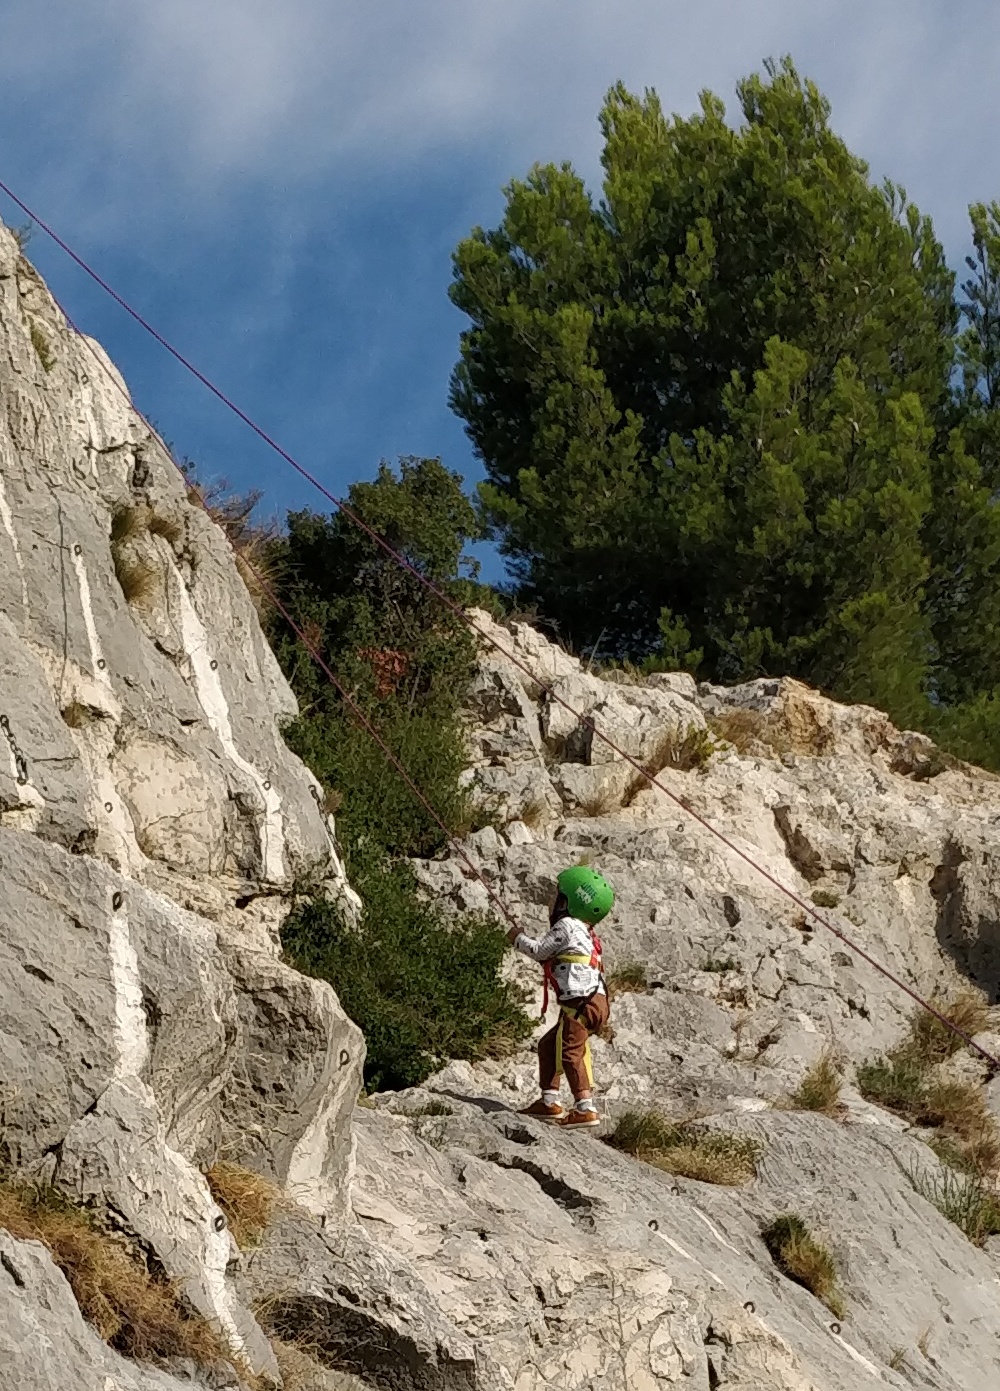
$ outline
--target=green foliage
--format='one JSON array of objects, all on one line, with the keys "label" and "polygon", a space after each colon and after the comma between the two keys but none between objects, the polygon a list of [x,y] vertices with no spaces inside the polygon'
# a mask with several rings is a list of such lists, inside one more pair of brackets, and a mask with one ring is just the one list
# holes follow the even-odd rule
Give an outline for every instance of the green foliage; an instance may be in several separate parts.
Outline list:
[{"label": "green foliage", "polygon": [[352,876],[366,906],[360,932],[345,923],[332,903],[306,899],[285,920],[281,936],[285,951],[299,969],[333,984],[345,1009],[366,1035],[365,1083],[369,1090],[400,1089],[417,1085],[449,1058],[474,1059],[499,1052],[529,1033],[531,1026],[510,986],[498,982],[506,940],[491,921],[470,914],[456,921],[445,917],[435,905],[421,901],[412,867],[404,862],[390,863],[354,852]]},{"label": "green foliage", "polygon": [[[342,512],[330,517],[301,511],[289,515],[287,536],[275,544],[276,567],[282,576],[282,601],[307,637],[449,828],[467,832],[472,814],[470,801],[457,780],[466,765],[459,707],[473,670],[475,647],[467,628],[414,575],[402,569]],[[328,789],[341,795],[339,829],[349,855],[357,843],[373,844],[387,856],[429,856],[444,848],[444,836],[283,619],[273,620],[274,648],[299,700],[302,716],[290,725],[286,736]],[[375,482],[354,485],[349,496],[352,509],[425,577],[463,604],[477,598],[475,578],[460,578],[465,544],[479,535],[475,514],[456,477],[435,460],[403,459],[398,479],[384,464]]]},{"label": "green foliage", "polygon": [[520,601],[535,605],[576,648],[725,681],[766,674],[799,676],[845,700],[876,703],[905,726],[926,729],[950,752],[1000,770],[1000,386],[1000,203],[971,207],[973,253],[959,298],[931,224],[894,184],[874,185],[865,166],[832,130],[826,98],[786,60],[738,84],[740,125],[729,125],[720,99],[706,92],[694,116],[667,117],[655,93],[612,88],[601,111],[604,178],[598,201],[570,165],[538,165],[508,185],[502,222],[492,230],[476,229],[455,249],[452,300],[468,316],[450,398],[486,468],[481,510],[513,566]]},{"label": "green foliage", "polygon": [[483,505],[524,588],[579,645],[594,643],[606,627],[611,650],[662,651],[673,666],[701,662],[716,676],[754,675],[761,666],[801,673],[822,667],[825,685],[857,686],[869,655],[892,644],[906,661],[926,643],[919,601],[925,566],[916,541],[930,501],[928,456],[933,412],[946,397],[953,321],[952,282],[929,224],[895,187],[873,188],[864,166],[829,128],[827,101],[786,62],[739,84],[743,126],[732,130],[718,99],[706,93],[695,117],[667,119],[654,93],[638,98],[617,85],[602,108],[604,186],[597,205],[570,166],[539,166],[507,187],[504,220],[493,232],[477,229],[456,250],[453,301],[469,316],[451,396],[487,469]]},{"label": "green foliage", "polygon": [[[327,788],[327,804],[338,807],[338,831],[353,884],[365,903],[360,931],[345,923],[331,903],[305,895],[294,907],[282,930],[285,950],[299,968],[331,982],[367,1040],[366,1084],[370,1089],[414,1086],[450,1057],[477,1058],[520,1039],[532,1026],[499,974],[506,939],[492,919],[453,916],[422,896],[407,857],[429,858],[444,850],[448,839],[283,619],[272,619],[275,650],[299,700],[301,715],[286,729],[286,739]],[[273,544],[270,560],[280,580],[282,603],[452,833],[466,834],[475,822],[472,802],[458,780],[466,764],[460,705],[472,675],[476,649],[466,627],[346,517],[291,513],[286,536]],[[435,460],[405,459],[397,476],[384,464],[375,481],[351,488],[350,507],[424,575],[462,604],[482,598],[473,573],[462,575],[464,545],[479,534],[474,511],[462,492],[460,479]]]},{"label": "green foliage", "polygon": [[952,1168],[945,1167],[936,1173],[911,1171],[909,1177],[915,1190],[934,1205],[949,1220],[959,1227],[972,1243],[981,1246],[989,1236],[1000,1235],[1000,1194],[978,1174],[957,1172]]}]

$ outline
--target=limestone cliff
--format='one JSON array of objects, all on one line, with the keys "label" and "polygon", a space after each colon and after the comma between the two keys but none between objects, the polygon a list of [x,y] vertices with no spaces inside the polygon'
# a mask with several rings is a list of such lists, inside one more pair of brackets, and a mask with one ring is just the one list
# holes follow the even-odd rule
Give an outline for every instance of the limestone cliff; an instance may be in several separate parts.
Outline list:
[{"label": "limestone cliff", "polygon": [[[645,1391],[654,1388],[839,1391],[886,1386],[974,1391],[1000,1384],[1000,1259],[970,1242],[913,1184],[941,1170],[922,1133],[860,1098],[852,1067],[904,1035],[909,1002],[684,813],[692,807],[845,930],[924,994],[975,983],[994,1005],[1000,991],[999,781],[951,763],[874,710],[842,708],[789,681],[718,691],[681,676],[596,675],[524,624],[487,629],[532,669],[528,679],[486,643],[469,701],[470,775],[498,822],[466,847],[529,930],[541,927],[556,870],[588,852],[615,881],[619,904],[604,933],[610,965],[642,961],[649,988],[615,999],[613,1039],[595,1044],[598,1081],[611,1119],[630,1106],[654,1106],[759,1144],[758,1176],[741,1188],[677,1178],[587,1137],[562,1135],[513,1114],[534,1086],[531,1048],[501,1062],[450,1065],[419,1090],[357,1106],[364,1043],[329,989],[282,964],[275,935],[293,880],[306,871],[355,910],[314,778],[281,742],[280,721],[295,710],[223,535],[197,505],[99,346],[72,333],[10,234],[0,228],[0,1137],[6,1162],[96,1214],[173,1280],[262,1386],[281,1381],[265,1326],[308,1346],[315,1356],[295,1391],[367,1386],[405,1391]],[[238,1372],[125,1361],[101,1342],[43,1248],[0,1231],[0,1391],[177,1391],[180,1386],[238,1384]],[[846,1304],[843,1320],[776,1269],[760,1237],[765,1223],[788,1210],[800,1214],[833,1250]],[[201,1174],[219,1156],[269,1177],[289,1195],[257,1245],[239,1249]],[[840,1111],[831,1117],[784,1110],[786,1097],[831,1043],[846,1066]],[[542,691],[548,684],[666,781],[685,806],[664,799]],[[462,906],[483,907],[483,889],[456,857],[419,866],[428,890]],[[1000,1113],[1000,1082],[960,1054],[952,1072],[980,1084]],[[512,959],[511,973],[535,990],[535,969]]]},{"label": "limestone cliff", "polygon": [[[3,1143],[13,1164],[52,1179],[69,1196],[110,1211],[257,1369],[273,1366],[269,1347],[233,1287],[231,1238],[198,1168],[222,1153],[274,1176],[314,1214],[343,1214],[348,1200],[351,1112],[360,1084],[364,1042],[327,987],[282,966],[274,941],[284,893],[304,869],[327,877],[332,892],[349,893],[313,778],[280,738],[279,723],[295,709],[222,532],[194,504],[160,440],[131,408],[121,380],[99,346],[72,333],[10,233],[0,228],[0,1054]],[[51,1292],[62,1281],[36,1251],[9,1251],[0,1271],[0,1380],[6,1386],[95,1387],[109,1357],[94,1338],[83,1339]],[[117,1367],[107,1386],[162,1385],[153,1374]]]}]

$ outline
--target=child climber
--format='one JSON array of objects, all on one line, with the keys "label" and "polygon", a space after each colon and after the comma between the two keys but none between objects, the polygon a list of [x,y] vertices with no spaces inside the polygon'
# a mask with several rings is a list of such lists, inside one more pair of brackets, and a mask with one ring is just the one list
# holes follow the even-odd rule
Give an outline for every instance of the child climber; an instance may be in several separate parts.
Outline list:
[{"label": "child climber", "polygon": [[[591,1127],[600,1124],[593,1096],[590,1036],[601,1031],[609,1019],[609,1003],[602,971],[602,948],[593,926],[607,916],[614,904],[614,890],[604,877],[589,867],[577,866],[564,870],[557,878],[557,895],[550,912],[550,931],[538,940],[513,929],[507,935],[514,948],[545,966],[544,1018],[550,983],[554,984],[560,1008],[557,1024],[543,1036],[538,1045],[541,1097],[521,1113],[568,1127]],[[574,1107],[567,1115],[558,1098],[564,1071],[574,1097]]]}]

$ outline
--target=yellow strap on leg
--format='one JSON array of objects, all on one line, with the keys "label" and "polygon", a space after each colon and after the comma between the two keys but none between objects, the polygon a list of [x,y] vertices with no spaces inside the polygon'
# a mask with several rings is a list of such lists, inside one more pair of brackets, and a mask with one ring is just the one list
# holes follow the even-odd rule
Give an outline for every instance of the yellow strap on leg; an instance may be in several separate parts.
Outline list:
[{"label": "yellow strap on leg", "polygon": [[555,1053],[555,1067],[557,1076],[562,1076],[563,1072],[563,1026],[565,1018],[565,1014],[561,1009],[556,1028]]},{"label": "yellow strap on leg", "polygon": [[584,1063],[585,1071],[589,1087],[592,1089],[594,1082],[590,1041],[589,1033],[584,1048]]}]

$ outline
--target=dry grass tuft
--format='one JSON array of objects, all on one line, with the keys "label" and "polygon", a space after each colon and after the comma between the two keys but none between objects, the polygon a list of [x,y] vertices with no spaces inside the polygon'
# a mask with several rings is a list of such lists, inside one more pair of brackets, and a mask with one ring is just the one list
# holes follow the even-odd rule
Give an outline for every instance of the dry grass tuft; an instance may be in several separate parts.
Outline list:
[{"label": "dry grass tuft", "polygon": [[583,816],[595,818],[610,814],[623,803],[612,787],[603,786],[590,795],[580,800],[577,806],[577,813]]},{"label": "dry grass tuft", "polygon": [[629,993],[646,993],[649,987],[647,969],[643,963],[636,961],[629,961],[623,963],[607,974],[606,983],[609,1000],[613,1000],[618,996]]},{"label": "dry grass tuft", "polygon": [[806,1075],[797,1090],[788,1097],[784,1107],[788,1109],[814,1112],[832,1117],[837,1115],[841,1083],[841,1075],[833,1054],[827,1051]]},{"label": "dry grass tuft", "polygon": [[318,1346],[303,1345],[272,1336],[270,1340],[277,1362],[282,1381],[282,1391],[325,1391],[330,1384],[329,1374],[316,1355],[320,1351]]},{"label": "dry grass tuft", "polygon": [[286,1201],[279,1187],[272,1181],[239,1165],[226,1161],[219,1161],[204,1173],[212,1196],[225,1215],[231,1232],[238,1246],[243,1250],[259,1245],[261,1238],[271,1221],[275,1210]]},{"label": "dry grass tuft", "polygon": [[272,596],[279,582],[279,566],[275,557],[272,532],[262,530],[255,530],[237,538],[230,537],[237,569],[254,605],[261,617],[270,612],[273,606]]},{"label": "dry grass tuft", "polygon": [[138,537],[147,532],[150,528],[152,514],[146,505],[122,505],[114,511],[111,520],[110,539],[113,550]]},{"label": "dry grass tuft", "polygon": [[140,607],[149,605],[159,589],[160,572],[156,566],[141,558],[127,557],[119,553],[113,553],[115,573],[125,599],[129,605]]},{"label": "dry grass tuft", "polygon": [[[963,1046],[962,1040],[934,1016],[921,1009],[914,1013],[910,1024],[912,1047],[918,1055],[929,1063],[941,1062],[955,1055]],[[933,996],[930,1002],[948,1020],[966,1035],[972,1037],[986,1029],[989,1023],[989,1009],[983,997],[973,990],[963,990],[948,1001],[937,995]]]},{"label": "dry grass tuft", "polygon": [[161,1364],[170,1358],[188,1358],[206,1368],[228,1359],[217,1334],[204,1319],[186,1309],[174,1289],[149,1271],[141,1258],[133,1255],[112,1236],[100,1229],[87,1214],[67,1204],[51,1191],[15,1182],[0,1184],[0,1226],[17,1239],[42,1243],[67,1279],[83,1315],[109,1345],[127,1358]]},{"label": "dry grass tuft", "polygon": [[640,1112],[634,1111],[623,1114],[606,1143],[670,1173],[698,1181],[731,1186],[741,1185],[756,1177],[756,1163],[761,1151],[759,1143],[750,1137],[700,1129],[691,1122],[675,1123],[657,1111]]},{"label": "dry grass tuft", "polygon": [[60,711],[64,723],[69,727],[78,729],[85,727],[90,723],[92,717],[88,707],[78,701],[72,701]]},{"label": "dry grass tuft", "polygon": [[803,1220],[794,1214],[785,1214],[776,1218],[762,1233],[762,1238],[775,1264],[789,1278],[803,1286],[824,1303],[839,1320],[845,1317],[846,1307],[838,1285],[837,1269],[832,1255],[827,1247],[810,1234]]},{"label": "dry grass tuft", "polygon": [[262,620],[271,614],[273,607],[271,596],[280,579],[275,543],[280,533],[276,523],[259,524],[250,520],[263,495],[257,489],[244,494],[232,494],[225,479],[206,485],[199,483],[188,470],[188,499],[191,504],[201,506],[211,521],[222,529],[232,548],[238,571]]},{"label": "dry grass tuft", "polygon": [[36,324],[32,323],[30,327],[30,335],[32,344],[43,370],[48,374],[53,369],[56,360],[46,335]]},{"label": "dry grass tuft", "polygon": [[516,818],[533,830],[538,830],[543,826],[548,818],[548,805],[544,797],[537,795],[530,798],[521,809]]},{"label": "dry grass tuft", "polygon": [[629,806],[638,794],[650,786],[649,780],[667,769],[684,772],[704,769],[714,754],[718,752],[719,746],[708,730],[691,726],[684,730],[667,729],[661,734],[649,758],[643,766],[643,774],[637,774],[631,782],[622,799],[622,806]]},{"label": "dry grass tuft", "polygon": [[164,538],[172,548],[178,547],[184,536],[184,527],[178,520],[153,511],[149,518],[148,529],[151,534]]}]

